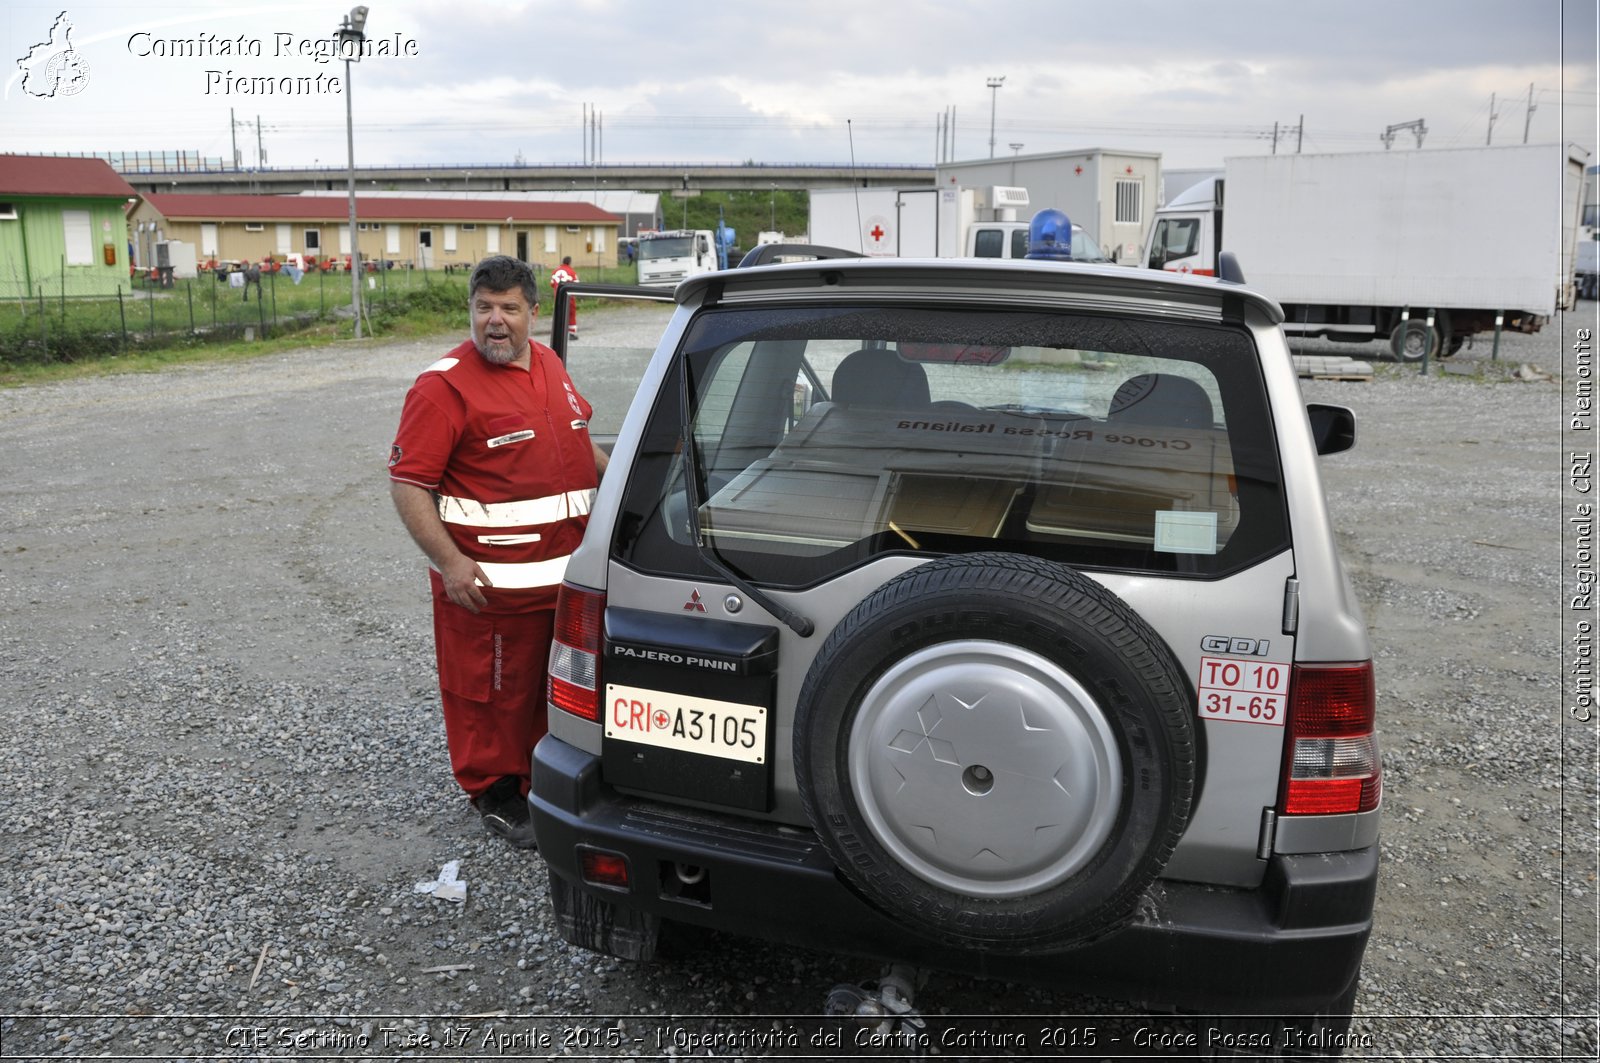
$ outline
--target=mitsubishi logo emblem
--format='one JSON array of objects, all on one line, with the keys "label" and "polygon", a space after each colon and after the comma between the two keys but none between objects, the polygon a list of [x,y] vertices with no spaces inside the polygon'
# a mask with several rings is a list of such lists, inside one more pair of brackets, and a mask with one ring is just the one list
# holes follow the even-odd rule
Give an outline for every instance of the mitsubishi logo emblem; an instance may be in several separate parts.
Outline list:
[{"label": "mitsubishi logo emblem", "polygon": [[705,613],[706,609],[702,602],[698,589],[693,590],[689,599],[683,606],[684,611],[691,611]]}]

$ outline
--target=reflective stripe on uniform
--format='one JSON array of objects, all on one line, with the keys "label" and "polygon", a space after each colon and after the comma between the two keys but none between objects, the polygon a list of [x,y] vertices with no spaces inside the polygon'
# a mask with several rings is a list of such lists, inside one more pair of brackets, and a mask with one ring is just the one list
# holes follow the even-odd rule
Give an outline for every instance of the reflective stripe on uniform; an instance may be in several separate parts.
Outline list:
[{"label": "reflective stripe on uniform", "polygon": [[536,526],[589,514],[596,489],[582,489],[536,499],[484,504],[475,500],[439,495],[438,507],[440,516],[445,523],[487,528]]},{"label": "reflective stripe on uniform", "polygon": [[478,562],[478,566],[488,578],[495,589],[526,589],[558,586],[562,580],[570,555],[541,561],[517,564]]},{"label": "reflective stripe on uniform", "polygon": [[541,541],[542,537],[541,533],[524,533],[520,534],[500,534],[478,535],[477,540],[481,544],[500,546],[523,545]]}]

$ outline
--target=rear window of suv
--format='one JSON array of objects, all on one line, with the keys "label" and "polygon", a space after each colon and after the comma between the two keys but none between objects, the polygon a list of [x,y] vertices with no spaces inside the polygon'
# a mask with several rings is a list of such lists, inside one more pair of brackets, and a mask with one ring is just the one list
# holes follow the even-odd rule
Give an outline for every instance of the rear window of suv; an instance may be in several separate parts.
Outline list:
[{"label": "rear window of suv", "polygon": [[[1216,578],[1284,550],[1288,536],[1272,427],[1253,341],[1243,327],[1075,313],[849,306],[708,310],[695,320],[653,410],[627,486],[614,550],[619,560],[645,571],[692,576],[709,574],[695,549],[694,536],[749,579],[776,586],[806,586],[886,553],[940,554],[994,550],[1027,553],[1079,566]],[[693,447],[683,447],[684,389],[689,393]],[[683,477],[695,475],[694,513]]]}]

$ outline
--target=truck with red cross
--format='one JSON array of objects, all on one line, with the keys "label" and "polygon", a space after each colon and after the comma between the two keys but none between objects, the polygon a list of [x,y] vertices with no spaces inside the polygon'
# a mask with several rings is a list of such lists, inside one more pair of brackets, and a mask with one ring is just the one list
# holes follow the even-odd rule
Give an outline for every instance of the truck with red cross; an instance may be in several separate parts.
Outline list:
[{"label": "truck with red cross", "polygon": [[[909,188],[816,189],[810,190],[809,239],[812,244],[841,248],[869,257],[972,258],[1021,259],[1027,256],[1031,212],[1028,188],[1009,186],[977,188],[928,186]],[[1094,240],[1077,225],[1073,226],[1072,260],[1105,263],[1107,258]]]}]

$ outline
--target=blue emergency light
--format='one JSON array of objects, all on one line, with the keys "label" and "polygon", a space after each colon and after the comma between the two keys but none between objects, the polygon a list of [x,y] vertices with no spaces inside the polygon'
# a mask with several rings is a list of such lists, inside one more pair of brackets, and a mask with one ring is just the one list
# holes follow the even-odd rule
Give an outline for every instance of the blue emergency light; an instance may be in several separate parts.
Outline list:
[{"label": "blue emergency light", "polygon": [[1062,211],[1052,208],[1046,208],[1036,213],[1030,221],[1029,236],[1029,247],[1025,258],[1036,260],[1071,260],[1072,224],[1068,216]]}]

